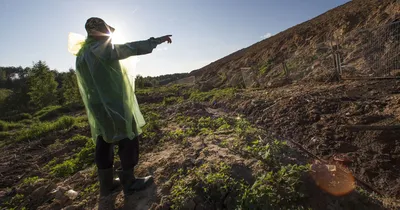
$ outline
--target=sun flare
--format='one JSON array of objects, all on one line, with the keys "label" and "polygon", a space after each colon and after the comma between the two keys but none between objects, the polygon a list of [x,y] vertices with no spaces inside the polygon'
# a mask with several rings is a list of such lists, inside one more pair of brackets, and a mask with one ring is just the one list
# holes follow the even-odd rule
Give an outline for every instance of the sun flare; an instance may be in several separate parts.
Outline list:
[{"label": "sun flare", "polygon": [[122,44],[126,41],[125,40],[122,34],[118,32],[113,32],[115,33],[111,33],[110,36],[112,44]]}]

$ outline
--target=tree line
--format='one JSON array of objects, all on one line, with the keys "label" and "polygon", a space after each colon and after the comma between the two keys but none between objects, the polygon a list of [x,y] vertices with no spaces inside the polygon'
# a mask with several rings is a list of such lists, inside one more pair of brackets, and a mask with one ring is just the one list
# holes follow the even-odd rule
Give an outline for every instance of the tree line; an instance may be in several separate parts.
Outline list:
[{"label": "tree line", "polygon": [[[21,68],[23,67],[0,67],[0,116],[6,116],[21,112],[29,112],[37,110],[50,105],[74,105],[83,105],[78,86],[76,75],[74,70],[70,69],[66,72],[59,72],[55,70],[51,70],[45,61],[38,61],[31,67]],[[186,77],[188,73],[178,73],[176,74],[172,74],[153,77],[145,77],[137,75],[135,79],[135,84],[136,88],[145,88],[165,85],[173,81]]]},{"label": "tree line", "polygon": [[39,61],[31,67],[21,68],[23,67],[0,67],[0,96],[0,105],[1,111],[0,115],[4,116],[19,112],[27,112],[39,109],[51,105],[82,105],[81,97],[79,93],[75,72],[72,68],[67,72],[59,72],[55,70],[50,70],[49,66],[43,61]]}]

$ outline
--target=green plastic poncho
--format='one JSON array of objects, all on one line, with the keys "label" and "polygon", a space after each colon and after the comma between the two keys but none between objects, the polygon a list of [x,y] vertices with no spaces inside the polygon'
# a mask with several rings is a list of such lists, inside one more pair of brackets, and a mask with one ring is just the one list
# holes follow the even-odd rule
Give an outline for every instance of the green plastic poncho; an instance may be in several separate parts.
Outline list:
[{"label": "green plastic poncho", "polygon": [[112,44],[108,41],[99,41],[92,38],[87,38],[84,42],[80,36],[70,33],[69,38],[69,51],[77,56],[76,61],[76,73],[79,88],[86,110],[93,140],[95,143],[98,136],[102,136],[105,141],[109,143],[113,143],[126,138],[132,139],[142,133],[141,127],[146,124],[140,110],[134,91],[135,91],[133,69],[129,67],[129,56],[140,55],[151,53],[153,49],[157,46],[157,42],[152,38],[145,41],[140,41],[117,45]]}]

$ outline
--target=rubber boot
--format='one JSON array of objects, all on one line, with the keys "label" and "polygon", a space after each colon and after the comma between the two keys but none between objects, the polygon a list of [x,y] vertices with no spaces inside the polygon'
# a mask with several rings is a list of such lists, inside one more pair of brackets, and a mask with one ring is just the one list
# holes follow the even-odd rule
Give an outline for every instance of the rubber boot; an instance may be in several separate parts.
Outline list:
[{"label": "rubber boot", "polygon": [[113,175],[113,169],[111,168],[107,169],[98,169],[98,175],[100,186],[100,197],[105,196],[107,196],[111,194],[119,187],[120,183],[120,181],[118,180],[114,180]]},{"label": "rubber boot", "polygon": [[112,196],[112,193],[118,188],[120,184],[119,180],[114,180],[113,175],[113,169],[111,168],[109,169],[98,169],[98,175],[100,186],[100,196],[99,200],[98,207],[99,210],[103,210],[114,209],[114,200]]},{"label": "rubber boot", "polygon": [[132,195],[135,191],[139,191],[145,189],[145,188],[153,183],[153,178],[152,176],[140,177],[135,177],[134,174],[134,168],[127,170],[117,170],[118,175],[121,183],[123,187],[123,191],[125,196]]}]

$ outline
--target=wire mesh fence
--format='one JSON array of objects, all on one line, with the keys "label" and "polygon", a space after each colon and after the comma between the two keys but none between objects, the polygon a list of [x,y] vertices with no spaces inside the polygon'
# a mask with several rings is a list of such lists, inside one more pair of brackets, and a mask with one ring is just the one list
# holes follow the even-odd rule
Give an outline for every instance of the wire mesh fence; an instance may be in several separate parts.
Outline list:
[{"label": "wire mesh fence", "polygon": [[339,42],[340,43],[335,52],[337,66],[336,67],[342,78],[393,78],[400,77],[400,21],[377,27],[354,31],[342,38]]}]

